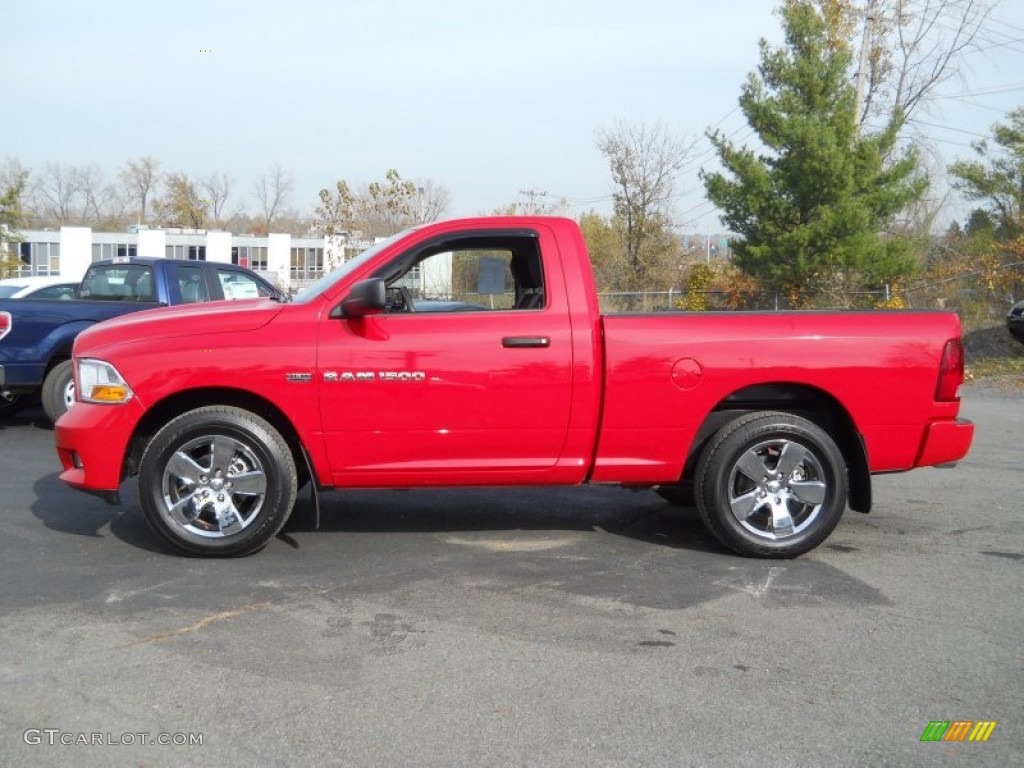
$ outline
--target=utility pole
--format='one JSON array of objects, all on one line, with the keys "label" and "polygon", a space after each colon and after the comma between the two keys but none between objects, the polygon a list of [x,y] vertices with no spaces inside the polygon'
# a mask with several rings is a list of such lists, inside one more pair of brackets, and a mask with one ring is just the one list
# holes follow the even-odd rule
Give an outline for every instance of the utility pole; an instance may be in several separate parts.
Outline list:
[{"label": "utility pole", "polygon": [[523,212],[529,215],[539,215],[546,212],[547,208],[546,199],[549,192],[533,187],[526,190],[520,190],[519,195],[525,197],[526,201],[523,205]]},{"label": "utility pole", "polygon": [[864,23],[856,85],[855,127],[859,136],[861,126],[864,106],[867,72],[875,18],[875,8],[877,0],[868,0],[864,12]]}]

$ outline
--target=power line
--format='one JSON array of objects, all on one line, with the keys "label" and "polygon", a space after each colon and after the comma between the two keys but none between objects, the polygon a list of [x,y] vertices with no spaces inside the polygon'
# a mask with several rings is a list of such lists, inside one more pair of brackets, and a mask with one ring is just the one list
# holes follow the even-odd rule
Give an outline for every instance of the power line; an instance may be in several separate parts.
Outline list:
[{"label": "power line", "polygon": [[973,145],[948,139],[943,139],[927,135],[922,133],[923,134],[918,134],[921,138],[938,143],[954,145],[974,149]]},{"label": "power line", "polygon": [[923,125],[938,129],[960,133],[975,136],[986,139],[994,140],[995,137],[989,134],[978,133],[978,132],[941,125],[932,123],[915,118],[913,118],[907,121],[913,124]]},{"label": "power line", "polygon": [[998,19],[991,15],[988,15],[986,20],[991,21],[998,24],[1003,27],[1007,27],[1014,30],[1024,33],[1024,27],[1019,26],[1006,21],[1001,19]]},{"label": "power line", "polygon": [[937,95],[932,98],[936,99],[961,99],[965,97],[970,97],[992,95],[998,95],[1020,91],[1024,91],[1024,83],[1010,85],[997,87],[991,90],[970,92],[963,92],[959,94],[941,95]]},{"label": "power line", "polygon": [[969,99],[963,99],[964,104],[978,108],[987,110],[1001,114],[1005,114],[1006,110],[1004,108],[981,104],[980,102],[973,101]]}]

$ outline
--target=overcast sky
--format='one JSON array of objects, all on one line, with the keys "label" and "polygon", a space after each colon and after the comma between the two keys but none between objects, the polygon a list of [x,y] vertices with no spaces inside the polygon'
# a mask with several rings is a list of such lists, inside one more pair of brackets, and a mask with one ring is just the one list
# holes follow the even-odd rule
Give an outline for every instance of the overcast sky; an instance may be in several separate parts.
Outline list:
[{"label": "overcast sky", "polygon": [[[406,178],[429,178],[451,190],[451,215],[473,215],[515,201],[520,190],[535,188],[569,200],[572,213],[609,209],[610,181],[605,162],[595,146],[595,130],[619,120],[658,122],[682,136],[696,137],[715,124],[740,139],[748,133],[736,104],[741,84],[758,63],[758,38],[781,39],[773,0],[629,0],[363,0],[218,1],[34,0],[6,3],[0,14],[0,67],[4,81],[0,105],[0,157],[15,157],[32,170],[50,162],[99,165],[110,179],[127,158],[149,155],[161,160],[161,170],[200,174],[228,170],[236,180],[235,202],[275,162],[292,172],[297,182],[291,205],[306,215],[317,202],[317,191],[341,178],[357,183],[380,179],[393,166]],[[919,128],[948,160],[972,154],[967,144],[1024,101],[1024,0],[1002,0],[986,23],[980,51],[968,57],[964,81],[950,81]],[[679,180],[675,209],[688,231],[720,227],[694,170]]]}]

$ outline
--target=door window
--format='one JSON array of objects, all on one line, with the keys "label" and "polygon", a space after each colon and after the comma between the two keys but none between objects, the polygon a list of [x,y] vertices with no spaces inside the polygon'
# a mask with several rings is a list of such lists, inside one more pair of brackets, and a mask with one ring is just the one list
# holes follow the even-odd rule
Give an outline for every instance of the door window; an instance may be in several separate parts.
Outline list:
[{"label": "door window", "polygon": [[520,309],[543,309],[545,305],[543,269],[536,237],[529,235],[460,238],[434,243],[419,251],[404,255],[375,275],[386,279],[389,312],[458,312]]},{"label": "door window", "polygon": [[225,298],[230,300],[268,297],[273,294],[267,286],[246,273],[223,269],[217,269],[217,276]]}]

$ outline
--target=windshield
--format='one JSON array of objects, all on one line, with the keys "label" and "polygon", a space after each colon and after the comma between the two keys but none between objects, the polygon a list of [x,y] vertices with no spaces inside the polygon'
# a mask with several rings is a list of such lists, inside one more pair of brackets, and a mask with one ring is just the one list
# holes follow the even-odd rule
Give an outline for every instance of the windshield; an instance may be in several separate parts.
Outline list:
[{"label": "windshield", "polygon": [[13,285],[5,285],[0,287],[0,298],[7,298],[11,296],[15,293],[23,288],[25,286]]},{"label": "windshield", "polygon": [[321,294],[341,279],[362,265],[396,241],[412,232],[416,227],[399,232],[377,243],[346,262],[336,269],[325,275],[315,282],[307,286],[295,294],[292,300],[295,303],[304,303]]}]

